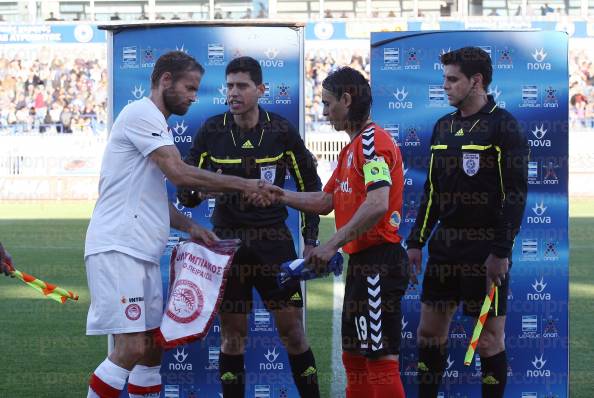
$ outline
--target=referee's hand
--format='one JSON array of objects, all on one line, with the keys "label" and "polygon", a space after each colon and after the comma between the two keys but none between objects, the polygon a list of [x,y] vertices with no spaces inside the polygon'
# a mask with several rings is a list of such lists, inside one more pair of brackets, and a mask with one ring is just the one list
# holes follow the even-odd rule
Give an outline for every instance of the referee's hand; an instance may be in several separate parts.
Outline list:
[{"label": "referee's hand", "polygon": [[422,265],[422,249],[411,248],[407,250],[409,262],[408,263],[409,282],[413,284],[418,284],[418,275],[420,274]]},{"label": "referee's hand", "polygon": [[486,291],[489,292],[493,283],[497,286],[501,286],[507,274],[509,267],[509,262],[508,258],[500,258],[490,253],[488,257],[485,261],[486,273]]}]

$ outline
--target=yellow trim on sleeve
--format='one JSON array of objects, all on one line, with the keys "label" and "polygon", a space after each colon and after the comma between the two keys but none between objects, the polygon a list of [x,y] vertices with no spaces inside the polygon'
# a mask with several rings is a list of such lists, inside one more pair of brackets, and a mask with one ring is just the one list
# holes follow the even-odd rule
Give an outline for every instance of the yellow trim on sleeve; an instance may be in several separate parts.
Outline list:
[{"label": "yellow trim on sleeve", "polygon": [[423,237],[427,224],[432,204],[432,199],[434,188],[433,189],[432,176],[433,156],[433,152],[430,159],[429,176],[428,174],[430,188],[429,197],[425,213],[424,222],[423,220],[423,225],[420,232],[419,241],[421,243],[423,243],[424,239]]}]

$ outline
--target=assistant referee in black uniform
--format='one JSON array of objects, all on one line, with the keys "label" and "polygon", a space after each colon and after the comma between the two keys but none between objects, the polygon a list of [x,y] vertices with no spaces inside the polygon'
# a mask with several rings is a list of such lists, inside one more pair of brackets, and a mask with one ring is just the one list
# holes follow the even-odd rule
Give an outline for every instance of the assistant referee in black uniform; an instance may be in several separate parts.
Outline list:
[{"label": "assistant referee in black uniform", "polygon": [[413,282],[421,269],[421,249],[429,239],[429,256],[423,282],[421,316],[418,332],[419,357],[418,362],[419,398],[433,398],[437,396],[447,357],[447,342],[450,323],[460,301],[464,303],[464,314],[477,318],[488,288],[494,283],[498,286],[497,298],[481,334],[478,349],[481,359],[482,381],[482,396],[502,398],[505,390],[507,370],[504,336],[505,319],[512,248],[522,220],[527,192],[527,167],[529,151],[526,140],[517,121],[510,113],[496,105],[492,96],[487,95],[487,89],[492,80],[492,65],[490,57],[484,50],[476,47],[466,47],[441,55],[441,61],[444,66],[444,87],[449,103],[458,110],[441,118],[435,124],[431,140],[431,149],[428,174],[416,222],[407,240],[408,253]]},{"label": "assistant referee in black uniform", "polygon": [[[288,213],[285,206],[279,205],[263,208],[252,206],[240,195],[227,194],[217,197],[212,219],[215,233],[222,239],[240,238],[243,244],[234,258],[220,311],[221,333],[220,373],[224,398],[243,398],[245,393],[244,351],[247,333],[248,315],[252,309],[252,287],[256,288],[268,310],[273,313],[278,332],[288,352],[294,380],[301,397],[315,398],[319,396],[315,359],[305,336],[302,311],[303,303],[300,285],[296,283],[292,289],[277,290],[276,278],[280,263],[297,258],[291,234],[285,223]],[[260,107],[258,101],[265,91],[260,64],[252,57],[238,57],[229,63],[225,70],[229,111],[206,120],[197,134],[189,154],[185,161],[193,165],[222,173],[254,179],[262,179],[283,188],[287,169],[292,175],[299,191],[320,191],[321,185],[312,156],[307,150],[297,130],[285,119]],[[319,216],[304,214],[302,230],[306,253],[317,245]],[[200,201],[198,194],[181,189],[177,194],[182,204],[193,208]]]}]

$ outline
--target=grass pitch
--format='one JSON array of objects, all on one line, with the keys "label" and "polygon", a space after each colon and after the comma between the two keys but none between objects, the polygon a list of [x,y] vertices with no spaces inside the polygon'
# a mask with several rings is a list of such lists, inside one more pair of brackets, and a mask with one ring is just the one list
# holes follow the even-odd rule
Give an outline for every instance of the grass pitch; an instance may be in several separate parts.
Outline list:
[{"label": "grass pitch", "polygon": [[[84,236],[93,204],[85,202],[45,202],[41,203],[0,203],[0,239],[13,256],[18,267],[32,274],[60,284],[67,289],[76,291],[80,295],[79,302],[60,305],[13,281],[0,276],[0,350],[2,354],[0,378],[0,398],[78,398],[86,396],[86,385],[89,375],[106,354],[106,337],[86,337],[84,333],[89,298],[83,262]],[[594,373],[590,362],[594,355],[594,341],[591,336],[594,329],[594,318],[591,314],[591,307],[594,300],[594,275],[589,262],[594,244],[594,201],[572,200],[570,207],[571,264],[570,269],[570,385],[572,398],[590,398],[594,389]],[[309,282],[308,287],[308,335],[318,363],[323,397],[329,397],[330,385],[333,375],[331,367],[332,305],[332,280],[328,278]],[[334,229],[332,218],[322,218],[321,240],[327,239]]]}]

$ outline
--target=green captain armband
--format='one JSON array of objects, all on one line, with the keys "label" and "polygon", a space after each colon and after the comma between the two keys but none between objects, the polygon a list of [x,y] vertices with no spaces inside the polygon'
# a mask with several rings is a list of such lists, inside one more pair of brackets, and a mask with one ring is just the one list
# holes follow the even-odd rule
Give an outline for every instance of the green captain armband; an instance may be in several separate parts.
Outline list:
[{"label": "green captain armband", "polygon": [[386,181],[391,185],[392,182],[388,165],[383,159],[379,160],[374,160],[368,162],[363,165],[363,172],[365,181],[365,185],[368,185],[370,183],[376,183],[382,181]]}]

